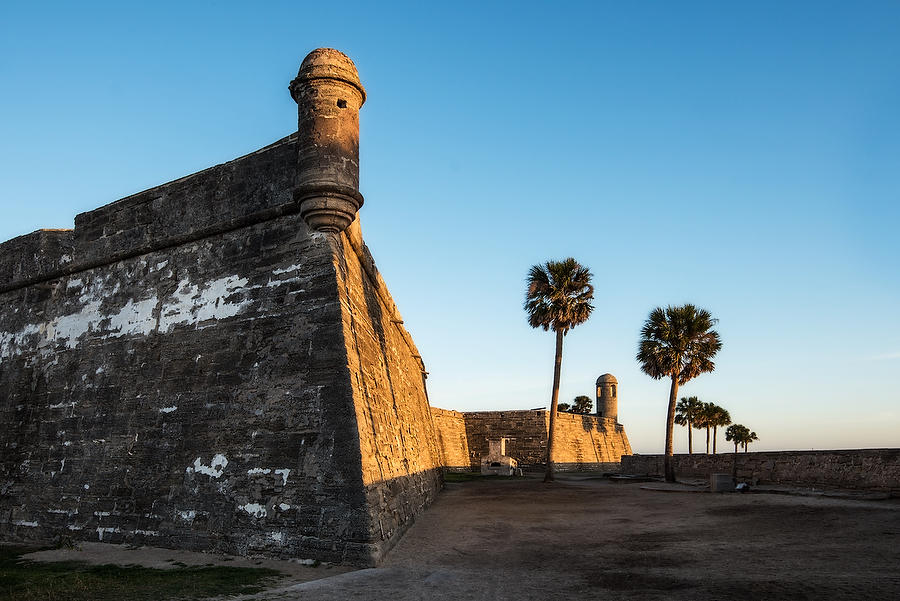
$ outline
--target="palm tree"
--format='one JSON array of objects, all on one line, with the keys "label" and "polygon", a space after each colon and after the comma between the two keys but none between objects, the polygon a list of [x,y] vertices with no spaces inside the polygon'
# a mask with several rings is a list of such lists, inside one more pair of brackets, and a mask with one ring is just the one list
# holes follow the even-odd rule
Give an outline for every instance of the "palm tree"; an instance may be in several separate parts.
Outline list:
[{"label": "palm tree", "polygon": [[721,426],[723,427],[731,424],[731,420],[730,413],[720,406],[713,404],[712,416],[710,421],[713,428],[713,454],[716,454],[717,428]]},{"label": "palm tree", "polygon": [[737,453],[739,444],[741,444],[745,434],[749,434],[749,429],[740,424],[730,424],[725,432],[726,441],[731,441],[734,445],[734,452]]},{"label": "palm tree", "polygon": [[540,327],[547,331],[552,329],[556,334],[556,346],[547,451],[547,467],[544,482],[554,481],[552,456],[554,441],[554,429],[557,411],[562,356],[563,338],[568,331],[588,319],[593,309],[591,302],[593,296],[592,275],[589,270],[570,257],[561,261],[548,261],[542,264],[532,266],[527,277],[527,289],[524,307],[528,315],[528,322],[531,327],[536,328]]},{"label": "palm tree", "polygon": [[705,429],[706,433],[706,454],[709,454],[710,450],[710,434],[714,403],[703,403],[702,407],[698,410],[698,414],[695,418],[695,426],[699,429]]},{"label": "palm tree", "polygon": [[578,414],[590,414],[592,408],[593,402],[590,397],[583,395],[579,395],[574,398],[570,412]]},{"label": "palm tree", "polygon": [[745,452],[747,452],[747,446],[752,442],[758,440],[757,434],[741,424],[731,424],[726,430],[726,440],[734,443],[734,449],[735,455],[738,451],[738,445],[741,445]]},{"label": "palm tree", "polygon": [[703,403],[695,396],[690,397],[682,397],[676,406],[675,423],[687,427],[689,448],[689,454],[692,454],[692,428],[696,427],[696,422],[703,407]]},{"label": "palm tree", "polygon": [[713,358],[722,347],[718,333],[712,329],[716,321],[708,311],[687,304],[682,306],[671,306],[653,309],[642,327],[637,358],[643,371],[654,379],[669,377],[671,381],[667,414],[664,468],[666,481],[675,482],[674,468],[672,463],[674,422],[678,387],[701,374],[715,369]]},{"label": "palm tree", "polygon": [[747,452],[748,445],[754,441],[758,440],[758,436],[755,432],[749,431],[742,441],[742,445],[745,453]]}]

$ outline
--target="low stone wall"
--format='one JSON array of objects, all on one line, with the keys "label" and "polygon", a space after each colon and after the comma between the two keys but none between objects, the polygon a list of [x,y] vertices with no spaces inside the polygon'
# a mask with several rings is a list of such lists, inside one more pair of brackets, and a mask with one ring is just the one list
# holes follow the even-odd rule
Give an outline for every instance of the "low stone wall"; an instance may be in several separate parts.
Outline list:
[{"label": "low stone wall", "polygon": [[[543,465],[546,459],[549,412],[542,410],[460,412],[432,408],[432,415],[447,469],[461,472],[479,468],[481,457],[489,452],[488,440],[507,438],[506,453],[517,461],[521,467]],[[554,461],[559,471],[587,470],[618,471],[620,458],[632,452],[623,426],[613,419],[587,415],[558,413],[556,428],[557,443],[554,450]]]},{"label": "low stone wall", "polygon": [[[825,451],[797,451],[740,453],[673,455],[676,476],[689,477],[707,477],[713,473],[731,473],[736,466],[737,478],[742,481],[752,481],[764,484],[782,484],[829,487],[900,492],[900,448],[888,449],[837,450]],[[632,455],[622,457],[622,473],[662,475],[663,471],[663,455]]]}]

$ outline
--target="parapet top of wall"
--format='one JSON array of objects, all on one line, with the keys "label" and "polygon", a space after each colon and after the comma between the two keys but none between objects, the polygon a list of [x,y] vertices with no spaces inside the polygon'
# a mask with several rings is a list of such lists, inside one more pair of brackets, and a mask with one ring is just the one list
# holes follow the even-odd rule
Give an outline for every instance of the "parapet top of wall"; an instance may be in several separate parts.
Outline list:
[{"label": "parapet top of wall", "polygon": [[10,240],[0,245],[0,284],[23,281],[38,276],[63,270],[73,262],[74,254],[74,230],[56,230],[42,229]]},{"label": "parapet top of wall", "polygon": [[[432,413],[438,415],[468,417],[475,419],[513,420],[520,419],[542,419],[549,423],[549,410],[543,409],[492,411],[476,411],[462,412],[434,407],[431,407]],[[564,421],[583,423],[589,423],[611,427],[620,426],[615,419],[588,414],[576,414],[564,412],[557,412],[557,419]]]},{"label": "parapet top of wall", "polygon": [[130,196],[76,216],[74,231],[41,230],[0,244],[0,291],[5,291],[104,264],[233,229],[299,210],[292,197],[296,175],[296,133],[252,153]]}]

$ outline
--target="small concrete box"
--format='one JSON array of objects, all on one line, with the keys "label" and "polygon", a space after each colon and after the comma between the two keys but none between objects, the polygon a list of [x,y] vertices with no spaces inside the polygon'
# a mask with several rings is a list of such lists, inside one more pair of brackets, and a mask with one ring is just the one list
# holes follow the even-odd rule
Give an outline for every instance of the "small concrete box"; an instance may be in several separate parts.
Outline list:
[{"label": "small concrete box", "polygon": [[731,474],[715,473],[710,476],[710,488],[711,492],[733,492],[735,489],[734,481]]},{"label": "small concrete box", "polygon": [[502,475],[507,476],[514,475],[516,471],[517,463],[515,459],[505,455],[506,438],[501,438],[498,440],[489,440],[489,453],[481,458],[481,475]]}]

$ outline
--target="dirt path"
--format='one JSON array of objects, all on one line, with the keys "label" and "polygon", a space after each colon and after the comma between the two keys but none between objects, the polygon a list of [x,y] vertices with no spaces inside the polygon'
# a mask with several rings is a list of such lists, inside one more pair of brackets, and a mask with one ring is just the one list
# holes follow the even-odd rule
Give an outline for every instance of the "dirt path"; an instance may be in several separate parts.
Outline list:
[{"label": "dirt path", "polygon": [[[337,572],[305,567],[305,573],[324,578],[259,594],[252,599],[269,601],[370,599],[396,601],[428,599],[442,600],[653,599],[715,600],[722,599],[900,599],[900,501],[869,501],[762,494],[677,493],[642,489],[642,484],[614,484],[598,479],[572,478],[549,486],[537,481],[479,481],[448,485],[433,506],[412,526],[379,569]],[[160,551],[169,558],[180,552]]]}]

